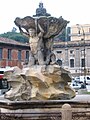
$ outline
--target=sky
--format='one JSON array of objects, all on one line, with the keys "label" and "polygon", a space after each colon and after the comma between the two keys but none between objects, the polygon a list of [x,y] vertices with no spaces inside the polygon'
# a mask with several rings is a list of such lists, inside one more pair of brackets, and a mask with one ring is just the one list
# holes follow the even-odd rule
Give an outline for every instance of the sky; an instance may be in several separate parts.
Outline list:
[{"label": "sky", "polygon": [[18,29],[14,23],[15,18],[18,17],[23,18],[27,16],[32,16],[36,14],[36,8],[38,8],[39,2],[43,2],[44,8],[46,8],[47,12],[51,14],[51,16],[59,18],[61,16],[65,19],[71,22],[67,25],[70,26],[77,24],[90,24],[90,0],[0,0],[0,34],[5,33],[11,31],[13,27],[16,27]]}]

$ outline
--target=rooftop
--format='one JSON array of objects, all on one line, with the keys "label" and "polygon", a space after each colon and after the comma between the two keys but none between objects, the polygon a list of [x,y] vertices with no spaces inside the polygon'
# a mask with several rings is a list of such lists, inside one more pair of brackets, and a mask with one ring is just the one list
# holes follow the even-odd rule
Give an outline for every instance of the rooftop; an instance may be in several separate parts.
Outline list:
[{"label": "rooftop", "polygon": [[2,37],[0,37],[0,43],[13,45],[28,46],[30,45],[27,43],[26,44],[24,43],[18,42],[14,40]]}]

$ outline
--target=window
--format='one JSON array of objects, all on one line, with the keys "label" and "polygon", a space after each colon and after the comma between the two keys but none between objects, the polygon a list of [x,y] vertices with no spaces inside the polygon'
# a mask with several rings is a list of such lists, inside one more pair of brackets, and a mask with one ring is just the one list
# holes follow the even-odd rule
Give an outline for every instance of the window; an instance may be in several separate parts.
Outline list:
[{"label": "window", "polygon": [[74,59],[70,59],[70,67],[74,67]]},{"label": "window", "polygon": [[0,61],[2,58],[2,48],[0,48]]},{"label": "window", "polygon": [[84,55],[85,51],[83,50],[81,50],[81,55]]},{"label": "window", "polygon": [[70,54],[74,54],[74,50],[70,50]]},{"label": "window", "polygon": [[85,67],[85,59],[83,59],[85,58],[81,59],[81,67]]},{"label": "window", "polygon": [[8,60],[11,60],[11,49],[8,49]]},{"label": "window", "polygon": [[3,89],[7,89],[8,88],[8,84],[7,79],[3,79],[2,81],[2,85]]},{"label": "window", "polygon": [[0,81],[0,89],[7,89],[8,88],[8,84],[7,79],[3,79],[1,80]]},{"label": "window", "polygon": [[18,50],[18,60],[21,60],[21,50]]},{"label": "window", "polygon": [[29,61],[29,51],[26,51],[26,60]]},{"label": "window", "polygon": [[55,51],[58,53],[62,53],[62,51]]}]

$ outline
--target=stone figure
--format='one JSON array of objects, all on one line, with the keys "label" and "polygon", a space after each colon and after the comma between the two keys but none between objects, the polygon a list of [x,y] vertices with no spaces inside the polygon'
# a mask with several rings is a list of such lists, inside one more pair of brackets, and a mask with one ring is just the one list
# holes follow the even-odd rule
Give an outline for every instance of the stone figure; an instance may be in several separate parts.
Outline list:
[{"label": "stone figure", "polygon": [[33,17],[40,16],[52,16],[48,13],[47,13],[46,9],[43,7],[43,3],[41,1],[39,4],[39,8],[36,9],[36,15],[33,15]]},{"label": "stone figure", "polygon": [[[53,38],[57,35],[61,33],[66,26],[68,22],[69,21],[64,20],[61,16],[58,20],[58,18],[50,17],[46,17],[34,18],[30,16],[26,16],[28,17],[22,18],[24,19],[16,18],[14,22],[15,22],[15,23],[19,28],[20,32],[24,35],[29,37],[30,49],[31,47],[30,59],[29,64],[30,66],[35,64],[44,65],[44,64],[47,65],[51,63],[55,63],[56,59],[56,58],[53,52],[52,53]],[[22,28],[26,30],[26,32],[23,32]]]},{"label": "stone figure", "polygon": [[29,66],[33,65],[38,64],[44,65],[45,64],[44,57],[44,53],[43,55],[44,49],[43,37],[44,31],[38,23],[38,26],[40,30],[40,31],[37,35],[36,30],[36,29],[32,27],[28,29],[28,32],[27,33],[23,32],[24,31],[20,28],[22,27],[19,27],[20,32],[24,35],[28,37],[29,37],[30,51],[30,55]]}]

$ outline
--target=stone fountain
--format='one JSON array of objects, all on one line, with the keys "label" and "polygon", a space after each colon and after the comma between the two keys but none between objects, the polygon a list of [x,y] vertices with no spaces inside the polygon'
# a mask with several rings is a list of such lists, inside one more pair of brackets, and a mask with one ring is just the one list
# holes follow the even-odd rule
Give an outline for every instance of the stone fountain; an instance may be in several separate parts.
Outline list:
[{"label": "stone fountain", "polygon": [[[15,23],[19,28],[21,33],[26,34],[25,35],[29,36],[30,40],[29,39],[30,49],[30,57],[29,62],[24,64],[22,69],[15,67],[13,72],[12,74],[8,72],[6,73],[5,74],[5,78],[7,78],[12,88],[5,94],[5,98],[7,98],[11,100],[19,100],[17,101],[24,100],[50,100],[55,99],[53,100],[64,99],[70,99],[74,97],[75,96],[75,92],[74,91],[68,84],[68,82],[71,82],[71,79],[69,71],[66,70],[61,67],[56,60],[56,57],[52,49],[53,42],[53,38],[57,35],[62,32],[62,31],[66,26],[68,22],[61,17],[58,19],[59,18],[49,17],[42,17],[38,18],[26,17],[22,19],[18,18],[15,19]],[[27,32],[25,33],[22,30],[23,27]],[[32,30],[36,30],[37,28],[37,32]],[[41,28],[41,32],[40,30]]]},{"label": "stone fountain", "polygon": [[71,82],[71,79],[70,72],[61,67],[56,59],[56,57],[53,51],[53,39],[57,36],[61,34],[66,27],[69,22],[61,17],[58,18],[50,16],[50,14],[45,14],[45,10],[43,10],[43,7],[41,3],[39,7],[39,9],[41,9],[43,13],[41,15],[40,10],[36,10],[40,13],[33,17],[29,16],[22,18],[17,17],[14,22],[15,24],[19,29],[21,34],[22,34],[29,38],[30,51],[30,55],[29,62],[26,61],[24,64],[22,69],[15,67],[13,72],[6,72],[5,74],[5,78],[7,78],[11,86],[11,89],[5,94],[5,98],[6,98],[13,101],[21,101],[26,100],[24,101],[37,100],[65,100],[75,97],[75,92],[68,84],[68,82]]},{"label": "stone fountain", "polygon": [[[17,67],[14,67],[13,71],[9,71],[5,72],[4,76],[8,81],[11,87],[11,89],[7,92],[6,92],[4,96],[9,101],[1,101],[0,104],[1,109],[0,110],[3,115],[5,112],[5,115],[0,117],[4,118],[6,114],[6,120],[8,116],[10,120],[11,120],[17,117],[21,120],[24,118],[27,120],[27,117],[31,120],[35,119],[36,120],[40,118],[41,119],[48,120],[48,119],[52,120],[53,118],[54,117],[50,117],[48,118],[47,116],[50,111],[56,110],[57,113],[62,104],[64,100],[69,100],[74,97],[75,97],[75,91],[70,87],[68,83],[71,82],[71,77],[70,72],[63,68],[56,59],[56,56],[53,51],[53,46],[54,38],[61,34],[66,27],[68,23],[69,22],[61,17],[58,18],[50,16],[43,7],[43,3],[40,3],[39,8],[35,11],[37,11],[37,14],[32,17],[31,16],[27,16],[23,18],[21,18],[17,17],[14,22],[15,24],[19,29],[21,34],[22,34],[29,38],[30,51],[30,55],[28,63],[26,60],[24,64],[23,63],[23,68],[21,69],[16,66]],[[10,119],[9,115],[13,117]],[[45,115],[45,110],[46,112],[46,118]],[[49,114],[52,116],[52,113]],[[57,115],[56,113],[56,117],[58,117]],[[36,119],[35,118],[36,115]]]}]

